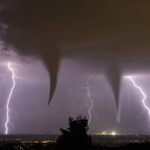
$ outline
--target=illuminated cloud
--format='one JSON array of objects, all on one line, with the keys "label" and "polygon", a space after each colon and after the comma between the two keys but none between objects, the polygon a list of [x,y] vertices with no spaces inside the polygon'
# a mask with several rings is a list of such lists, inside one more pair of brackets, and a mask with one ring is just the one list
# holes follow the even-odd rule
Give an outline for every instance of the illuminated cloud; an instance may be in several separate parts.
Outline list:
[{"label": "illuminated cloud", "polygon": [[[58,2],[35,0],[30,1],[20,0],[22,1],[15,0],[10,3],[7,1],[2,1],[2,6],[6,9],[1,9],[1,18],[0,22],[1,26],[1,38],[7,47],[11,47],[21,55],[24,56],[33,56],[42,59],[50,74],[50,90],[49,103],[53,97],[56,87],[60,63],[63,58],[67,58],[81,60],[82,64],[88,65],[88,69],[96,72],[100,71],[104,73],[111,87],[115,98],[117,107],[119,103],[119,98],[120,82],[122,74],[149,71],[150,58],[150,54],[149,50],[150,46],[149,42],[150,36],[149,28],[150,24],[149,16],[150,12],[149,7],[150,2],[145,1],[139,2],[140,1],[133,2],[129,1],[123,2],[117,2],[115,3],[111,1],[104,2],[78,1],[62,1]],[[87,61],[84,61],[85,57]]]}]

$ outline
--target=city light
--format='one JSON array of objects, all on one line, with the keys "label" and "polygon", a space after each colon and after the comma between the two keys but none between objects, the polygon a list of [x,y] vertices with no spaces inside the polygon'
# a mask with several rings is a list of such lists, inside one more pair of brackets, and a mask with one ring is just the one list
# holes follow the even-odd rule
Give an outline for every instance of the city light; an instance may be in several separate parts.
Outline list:
[{"label": "city light", "polygon": [[112,136],[116,135],[116,132],[112,131],[111,135],[114,135]]}]

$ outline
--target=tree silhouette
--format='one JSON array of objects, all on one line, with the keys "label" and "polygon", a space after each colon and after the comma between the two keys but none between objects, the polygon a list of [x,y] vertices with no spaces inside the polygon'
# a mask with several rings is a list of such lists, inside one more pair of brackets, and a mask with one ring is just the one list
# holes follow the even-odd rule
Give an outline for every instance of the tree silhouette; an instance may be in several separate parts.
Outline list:
[{"label": "tree silhouette", "polygon": [[89,128],[88,127],[88,119],[87,121],[86,117],[78,116],[74,121],[74,119],[70,117],[69,120],[69,128],[66,129],[68,130],[60,129],[62,133],[62,134],[57,140],[56,145],[56,149],[59,150],[65,149],[69,150],[76,149],[91,149],[92,141],[91,136],[87,135],[87,132]]}]

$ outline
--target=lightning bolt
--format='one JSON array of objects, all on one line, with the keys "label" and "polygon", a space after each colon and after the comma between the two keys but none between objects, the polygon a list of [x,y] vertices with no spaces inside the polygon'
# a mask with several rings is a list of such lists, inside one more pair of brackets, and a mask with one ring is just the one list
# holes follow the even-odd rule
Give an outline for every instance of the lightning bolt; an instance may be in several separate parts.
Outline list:
[{"label": "lightning bolt", "polygon": [[[91,89],[89,83],[89,82],[93,76],[94,75],[90,75],[87,80],[85,85],[79,88],[79,89],[77,93],[82,90],[84,89],[84,91],[86,91],[88,99],[88,102],[86,99],[85,103],[87,104],[88,112],[89,119],[88,120],[88,124],[90,124],[92,117],[92,111],[94,114],[93,108],[94,104],[91,94]],[[68,110],[74,105],[75,101],[77,101],[79,98],[78,94],[76,94],[75,99],[74,97],[72,104],[71,102],[71,106],[70,104],[68,108],[67,106],[67,109],[64,111],[63,116],[65,114],[67,110]]]},{"label": "lightning bolt", "polygon": [[128,99],[127,108],[127,114],[129,109],[130,103],[130,98],[129,91],[129,87],[127,85],[126,89],[127,87],[127,101]]},{"label": "lightning bolt", "polygon": [[11,89],[10,90],[10,94],[9,92],[8,98],[6,104],[6,116],[5,129],[5,134],[8,134],[8,130],[9,116],[9,110],[10,112],[9,106],[10,102],[13,92],[13,91],[15,87],[15,83],[16,85],[15,80],[15,75],[14,71],[10,62],[9,61],[7,65],[8,67],[8,68],[12,75],[11,77],[12,79],[12,84],[13,82]]},{"label": "lightning bolt", "polygon": [[94,106],[93,100],[91,96],[90,85],[89,87],[89,82],[92,77],[93,76],[90,76],[87,81],[87,87],[86,85],[87,95],[88,97],[90,102],[90,106],[88,111],[89,117],[88,124],[90,124],[92,118],[92,114],[93,104]]},{"label": "lightning bolt", "polygon": [[142,100],[143,107],[144,107],[146,111],[147,109],[147,111],[150,117],[150,109],[146,104],[145,102],[147,97],[142,88],[136,84],[135,80],[130,76],[127,76],[127,77],[132,83],[135,88],[137,88],[143,97]]}]

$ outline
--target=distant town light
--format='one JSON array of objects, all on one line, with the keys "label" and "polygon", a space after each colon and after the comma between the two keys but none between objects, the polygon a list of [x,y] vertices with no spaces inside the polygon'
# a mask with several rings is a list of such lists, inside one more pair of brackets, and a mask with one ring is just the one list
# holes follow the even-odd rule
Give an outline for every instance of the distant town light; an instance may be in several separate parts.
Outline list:
[{"label": "distant town light", "polygon": [[112,131],[111,135],[116,135],[116,132]]}]

